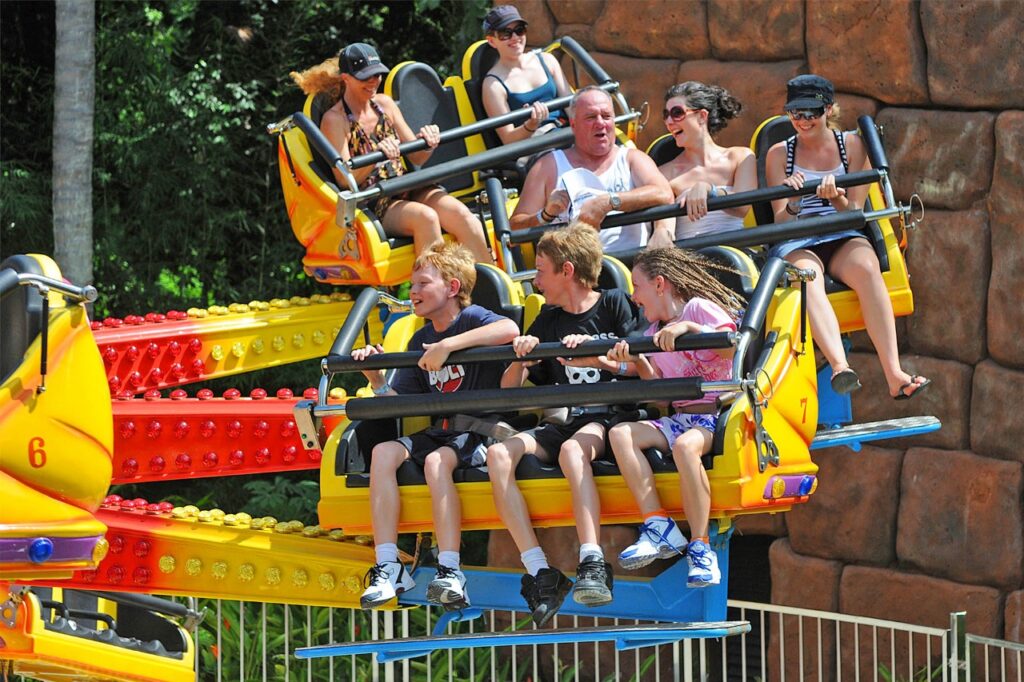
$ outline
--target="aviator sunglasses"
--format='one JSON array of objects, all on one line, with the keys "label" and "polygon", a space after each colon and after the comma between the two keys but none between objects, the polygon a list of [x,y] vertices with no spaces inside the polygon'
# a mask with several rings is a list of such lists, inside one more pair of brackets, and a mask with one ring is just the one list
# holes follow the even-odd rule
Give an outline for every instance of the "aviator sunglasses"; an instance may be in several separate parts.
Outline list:
[{"label": "aviator sunglasses", "polygon": [[813,120],[819,118],[825,113],[823,108],[819,108],[817,109],[800,109],[787,112],[790,117],[795,120]]},{"label": "aviator sunglasses", "polygon": [[527,27],[524,23],[512,28],[499,29],[494,32],[500,41],[507,41],[514,35],[521,37],[525,35],[527,31]]},{"label": "aviator sunglasses", "polygon": [[677,105],[672,107],[671,109],[663,109],[663,120],[670,118],[675,122],[679,122],[691,113],[699,111],[699,109],[689,110]]}]

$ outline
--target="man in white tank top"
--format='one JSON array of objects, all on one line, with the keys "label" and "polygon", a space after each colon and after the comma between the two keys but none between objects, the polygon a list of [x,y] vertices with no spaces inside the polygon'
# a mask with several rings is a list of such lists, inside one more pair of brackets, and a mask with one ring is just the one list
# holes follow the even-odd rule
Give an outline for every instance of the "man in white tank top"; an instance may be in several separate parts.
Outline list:
[{"label": "man in white tank top", "polygon": [[[650,158],[639,150],[616,146],[613,103],[609,94],[591,85],[576,92],[568,110],[570,123],[574,133],[574,145],[565,151],[557,150],[538,159],[528,174],[516,209],[509,221],[513,230],[559,221],[579,219],[597,227],[610,212],[629,212],[674,202],[670,185]],[[648,223],[599,230],[605,253],[628,250],[646,245],[650,231]]]}]

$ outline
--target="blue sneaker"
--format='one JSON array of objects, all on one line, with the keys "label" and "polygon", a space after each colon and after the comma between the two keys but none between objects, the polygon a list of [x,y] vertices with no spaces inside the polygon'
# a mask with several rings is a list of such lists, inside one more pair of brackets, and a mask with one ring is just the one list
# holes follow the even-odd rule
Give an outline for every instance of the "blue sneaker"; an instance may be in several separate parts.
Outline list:
[{"label": "blue sneaker", "polygon": [[666,520],[653,519],[641,525],[639,529],[640,533],[637,541],[625,549],[619,554],[618,558],[621,568],[628,570],[635,570],[646,566],[658,559],[668,559],[685,554],[687,540],[673,520],[670,518]]},{"label": "blue sneaker", "polygon": [[689,545],[687,551],[687,559],[689,567],[687,582],[688,587],[697,588],[720,584],[721,574],[715,553],[707,544],[700,540],[694,540]]}]

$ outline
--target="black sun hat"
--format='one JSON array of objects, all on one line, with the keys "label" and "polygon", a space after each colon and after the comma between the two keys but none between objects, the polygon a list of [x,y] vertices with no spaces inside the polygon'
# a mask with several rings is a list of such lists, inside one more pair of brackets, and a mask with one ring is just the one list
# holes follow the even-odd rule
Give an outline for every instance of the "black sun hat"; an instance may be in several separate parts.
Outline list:
[{"label": "black sun hat", "polygon": [[365,43],[353,43],[342,49],[338,56],[340,73],[347,73],[360,80],[364,80],[378,74],[387,74],[390,69],[382,63],[375,48]]},{"label": "black sun hat", "polygon": [[506,27],[516,22],[521,22],[527,25],[529,24],[521,16],[517,8],[512,5],[497,5],[484,17],[482,27],[485,32],[495,31]]},{"label": "black sun hat", "polygon": [[787,101],[784,108],[787,112],[799,109],[808,109],[823,108],[827,105],[833,104],[835,100],[835,93],[833,84],[827,79],[817,75],[805,74],[791,79],[787,84]]}]

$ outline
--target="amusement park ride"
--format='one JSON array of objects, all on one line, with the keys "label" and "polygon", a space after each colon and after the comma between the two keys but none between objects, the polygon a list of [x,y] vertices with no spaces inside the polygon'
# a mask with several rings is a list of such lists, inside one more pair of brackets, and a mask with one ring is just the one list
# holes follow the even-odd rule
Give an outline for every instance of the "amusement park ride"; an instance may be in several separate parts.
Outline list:
[{"label": "amusement park ride", "polygon": [[[418,353],[402,352],[419,321],[409,314],[381,324],[379,308],[409,308],[382,289],[408,280],[413,260],[412,242],[388,237],[362,201],[438,182],[481,214],[499,266],[480,265],[474,300],[528,326],[544,301],[529,288],[531,244],[547,227],[510,233],[507,220],[523,173],[516,160],[572,141],[569,129],[500,147],[493,128],[528,117],[528,109],[487,120],[479,100],[479,82],[494,56],[482,41],[466,52],[462,74],[441,82],[429,66],[408,61],[393,69],[385,84],[414,130],[430,120],[441,125],[442,145],[426,166],[360,191],[349,171],[382,160],[378,152],[343,162],[317,128],[324,103],[311,97],[302,111],[275,125],[285,203],[294,233],[306,248],[305,271],[323,284],[365,287],[354,297],[343,293],[90,321],[85,306],[98,291],[65,283],[56,264],[44,255],[14,256],[0,264],[0,470],[0,668],[40,679],[193,680],[197,658],[189,628],[200,615],[178,603],[149,595],[195,596],[355,608],[375,552],[358,538],[372,532],[364,452],[355,433],[359,420],[396,418],[414,430],[428,417],[469,408],[510,410],[607,403],[665,401],[724,391],[722,416],[706,466],[712,488],[712,539],[726,577],[732,521],[739,515],[783,512],[808,500],[818,486],[812,449],[922,433],[940,427],[933,416],[851,426],[849,399],[834,394],[816,370],[803,294],[807,275],[756,248],[795,236],[862,228],[876,247],[896,315],[909,315],[914,307],[903,252],[911,210],[893,201],[880,137],[870,117],[859,121],[873,169],[840,177],[838,186],[873,183],[869,209],[774,226],[760,214],[768,200],[814,192],[773,186],[709,201],[710,210],[753,204],[748,228],[678,241],[734,268],[728,282],[748,303],[737,332],[683,336],[685,348],[735,347],[733,381],[682,379],[463,393],[444,396],[373,397],[366,388],[349,397],[330,387],[335,374],[357,369],[348,353],[357,342],[383,342],[386,352],[358,366],[390,369],[414,365]],[[685,562],[677,562],[653,579],[616,578],[616,601],[591,609],[567,601],[561,613],[661,621],[659,625],[503,633],[500,644],[609,641],[626,648],[747,631],[746,623],[725,622],[727,585],[685,591]],[[111,484],[319,469],[321,497],[317,527],[108,495]],[[434,649],[495,645],[498,633],[442,636],[446,621],[476,617],[485,609],[519,609],[519,573],[483,567],[466,571],[475,588],[472,608],[448,613],[431,638],[329,645],[296,651],[299,658],[373,652],[382,661],[424,654]],[[296,397],[289,390],[187,394],[180,386],[309,358],[323,358],[321,385]],[[573,526],[569,488],[557,468],[527,457],[516,473],[537,527]],[[544,49],[562,52],[580,84],[580,72],[614,96],[622,144],[634,144],[639,118],[605,72],[569,37]],[[485,470],[457,471],[465,529],[501,528]],[[432,526],[427,488],[421,471],[408,461],[399,472],[403,533],[430,533]],[[604,524],[639,523],[638,512],[613,462],[595,463]],[[673,517],[684,516],[672,457],[650,451],[659,493]],[[827,283],[843,332],[864,328],[855,295],[837,282]],[[786,118],[764,122],[752,140],[761,165],[768,146],[793,133]],[[613,254],[606,259],[602,285],[629,288],[628,254]],[[465,350],[450,358],[464,363],[513,358],[511,347]],[[604,227],[679,214],[678,205],[608,218]],[[425,604],[426,567],[418,567],[417,590],[400,595],[396,608]],[[595,340],[578,349],[577,355],[602,355],[611,344]],[[541,344],[530,357],[556,356],[559,344]],[[674,153],[672,140],[652,144],[652,156]],[[330,168],[338,169],[351,186],[336,186]],[[426,143],[403,143],[405,154]]]}]

